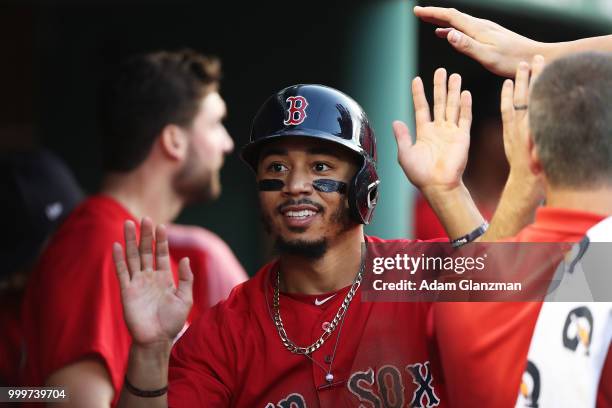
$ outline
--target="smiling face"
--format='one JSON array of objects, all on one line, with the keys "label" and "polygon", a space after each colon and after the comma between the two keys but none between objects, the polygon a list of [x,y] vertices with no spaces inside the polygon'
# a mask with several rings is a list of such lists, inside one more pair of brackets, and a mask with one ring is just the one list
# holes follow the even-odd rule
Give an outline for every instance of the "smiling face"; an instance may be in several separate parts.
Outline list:
[{"label": "smiling face", "polygon": [[320,191],[312,185],[315,180],[325,179],[343,182],[348,185],[357,170],[357,164],[354,155],[335,144],[316,139],[295,137],[282,139],[268,144],[261,149],[257,172],[257,181],[274,180],[279,189],[272,191],[261,191],[259,195],[265,225],[268,232],[273,236],[280,251],[315,258],[321,257],[330,243],[341,237],[343,233],[350,229],[360,227],[350,217],[346,193]]}]

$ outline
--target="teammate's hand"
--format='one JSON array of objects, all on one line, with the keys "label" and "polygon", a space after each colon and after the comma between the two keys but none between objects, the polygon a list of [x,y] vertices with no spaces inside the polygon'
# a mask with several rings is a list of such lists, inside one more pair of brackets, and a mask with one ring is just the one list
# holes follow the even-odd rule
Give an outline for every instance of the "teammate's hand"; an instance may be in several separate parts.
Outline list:
[{"label": "teammate's hand", "polygon": [[545,62],[542,56],[538,55],[533,58],[530,71],[530,65],[524,61],[520,62],[516,70],[515,81],[508,79],[504,81],[501,94],[501,111],[503,127],[504,150],[510,166],[510,178],[514,177],[526,186],[531,186],[540,199],[543,199],[544,190],[542,177],[533,173],[530,169],[530,140],[528,106],[530,90],[535,80],[544,68]]},{"label": "teammate's hand", "polygon": [[127,262],[121,244],[115,243],[113,247],[113,256],[120,285],[125,320],[135,345],[146,346],[171,342],[183,327],[193,302],[192,297],[193,274],[190,269],[188,258],[183,258],[179,264],[179,282],[176,288],[171,269],[166,229],[163,225],[158,225],[154,238],[152,221],[146,217],[142,219],[140,246],[136,238],[136,227],[132,221],[126,221],[124,227]]},{"label": "teammate's hand", "polygon": [[429,105],[425,95],[421,78],[417,77],[412,81],[412,88],[416,125],[416,140],[413,145],[407,125],[400,121],[395,121],[392,126],[398,147],[398,160],[406,175],[413,184],[424,192],[428,189],[434,188],[444,191],[451,190],[461,185],[463,172],[466,165],[470,139],[470,129],[472,117],[471,109],[472,101],[469,91],[461,91],[461,76],[453,73],[448,79],[448,89],[446,69],[438,68],[434,75],[434,120],[431,120]]},{"label": "teammate's hand", "polygon": [[489,20],[479,19],[452,8],[430,7],[422,7],[416,6],[414,10],[415,15],[422,20],[441,27],[436,29],[436,35],[441,38],[446,38],[451,45],[458,51],[476,60],[487,69],[496,74],[507,77],[512,77],[515,73],[519,61],[529,61],[533,55],[538,53],[543,44],[529,39],[511,31]]}]

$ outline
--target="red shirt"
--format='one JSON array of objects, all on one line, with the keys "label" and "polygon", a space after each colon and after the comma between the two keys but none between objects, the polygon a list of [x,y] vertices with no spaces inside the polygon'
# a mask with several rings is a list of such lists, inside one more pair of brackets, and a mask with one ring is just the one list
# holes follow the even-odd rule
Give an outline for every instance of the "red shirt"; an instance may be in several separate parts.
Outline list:
[{"label": "red shirt", "polygon": [[109,197],[98,195],[88,199],[73,211],[53,237],[43,254],[29,281],[24,303],[23,318],[26,353],[26,367],[23,384],[33,386],[41,386],[52,373],[65,366],[84,358],[96,358],[106,366],[115,392],[114,405],[118,400],[123,383],[131,339],[124,321],[119,285],[112,257],[112,243],[123,242],[123,223],[129,218],[138,224],[132,215],[117,202]]},{"label": "red shirt", "polygon": [[[333,407],[380,406],[407,406],[414,399],[420,402],[445,406],[445,394],[437,360],[430,353],[430,346],[425,335],[429,303],[388,303],[360,302],[361,290],[357,291],[347,311],[344,322],[312,356],[316,363],[303,355],[292,354],[283,346],[271,315],[276,262],[263,267],[255,277],[234,289],[227,300],[214,307],[193,324],[173,349],[170,366],[169,407],[205,407]],[[280,294],[281,318],[289,338],[300,346],[309,345],[321,336],[323,324],[332,320],[348,292],[348,287],[337,292],[315,296]],[[332,356],[337,339],[338,343],[331,369],[334,378],[332,387],[326,387],[327,358]],[[322,300],[331,297],[321,305],[315,305],[315,299]],[[369,242],[385,242],[379,239],[368,237]]]},{"label": "red shirt", "polygon": [[[525,366],[532,336],[541,307],[541,302],[511,302],[467,303],[438,303],[433,306],[434,335],[437,342],[446,382],[450,405],[454,407],[514,407]],[[535,222],[525,228],[509,241],[518,242],[577,242],[583,237],[588,229],[603,219],[600,215],[570,210],[543,207],[537,211]]]},{"label": "red shirt", "polygon": [[223,299],[227,297],[233,287],[247,280],[248,276],[230,248],[222,239],[212,232],[200,227],[174,224],[167,227],[170,253],[174,259],[179,260],[184,257],[189,257],[191,269],[194,274],[194,284],[193,289],[194,305],[190,315],[192,320]]}]

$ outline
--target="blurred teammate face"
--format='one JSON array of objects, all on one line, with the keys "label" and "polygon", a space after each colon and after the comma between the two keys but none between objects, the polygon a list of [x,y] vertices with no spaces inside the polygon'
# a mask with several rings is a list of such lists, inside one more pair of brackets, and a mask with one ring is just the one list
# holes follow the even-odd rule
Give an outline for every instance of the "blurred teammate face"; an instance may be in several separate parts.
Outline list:
[{"label": "blurred teammate face", "polygon": [[313,181],[319,179],[329,179],[343,182],[348,184],[357,170],[357,166],[352,155],[331,143],[305,138],[289,138],[268,144],[261,151],[257,175],[258,180],[282,180],[282,188],[277,191],[263,191],[259,193],[265,227],[276,241],[276,245],[280,252],[296,254],[316,259],[324,255],[328,245],[335,240],[341,238],[342,233],[358,225],[350,220],[347,195],[336,192],[320,192],[313,187]]},{"label": "blurred teammate face", "polygon": [[189,144],[187,156],[181,169],[175,179],[175,189],[189,202],[199,202],[217,198],[221,192],[220,171],[224,161],[224,156],[232,151],[234,144],[222,122],[226,114],[226,106],[220,95],[216,92],[210,92],[202,99],[199,111],[193,121],[191,127],[187,129]]}]

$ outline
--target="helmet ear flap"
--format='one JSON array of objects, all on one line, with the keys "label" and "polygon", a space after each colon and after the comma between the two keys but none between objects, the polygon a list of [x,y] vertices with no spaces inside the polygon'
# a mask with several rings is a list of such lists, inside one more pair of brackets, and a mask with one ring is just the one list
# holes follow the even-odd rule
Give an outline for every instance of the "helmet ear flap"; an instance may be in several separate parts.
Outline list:
[{"label": "helmet ear flap", "polygon": [[349,201],[349,206],[352,218],[357,222],[363,224],[369,224],[373,216],[373,214],[378,198],[378,186],[380,183],[374,164],[366,158],[364,158],[364,163],[354,177],[350,185],[348,197]]}]

